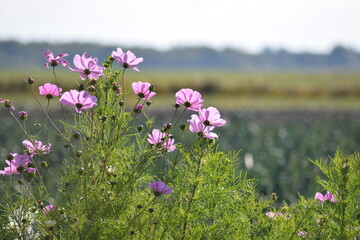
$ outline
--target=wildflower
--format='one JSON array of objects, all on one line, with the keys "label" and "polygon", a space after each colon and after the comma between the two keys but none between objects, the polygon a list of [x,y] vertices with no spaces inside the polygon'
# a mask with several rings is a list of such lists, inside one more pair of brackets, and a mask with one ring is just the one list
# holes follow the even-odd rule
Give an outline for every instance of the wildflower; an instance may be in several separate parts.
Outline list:
[{"label": "wildflower", "polygon": [[328,201],[333,202],[331,203],[335,203],[337,202],[337,198],[336,200],[333,195],[328,191],[327,191],[325,195],[323,195],[319,192],[318,191],[315,195],[315,199],[320,202],[322,203]]},{"label": "wildflower", "polygon": [[[218,110],[214,107],[208,107],[210,108],[199,109],[198,113],[198,117],[201,122],[206,126],[213,126],[218,127],[223,126],[226,124],[226,120],[220,118],[220,114]],[[197,115],[192,115],[192,117],[195,116],[197,117]]]},{"label": "wildflower", "polygon": [[18,115],[21,120],[23,120],[27,119],[27,117],[28,113],[25,111],[21,111],[17,113],[19,114]]},{"label": "wildflower", "polygon": [[177,148],[176,147],[174,144],[174,139],[172,135],[168,133],[162,132],[158,129],[153,129],[152,134],[148,134],[148,139],[147,139],[150,144],[154,145],[155,148],[157,148],[162,151],[172,152],[173,151]]},{"label": "wildflower", "polygon": [[88,57],[86,52],[85,51],[81,57],[79,54],[75,54],[73,61],[74,65],[78,68],[77,69],[69,67],[70,70],[80,73],[81,80],[85,80],[87,77],[91,79],[96,79],[100,76],[101,76],[105,75],[103,73],[104,67],[99,66],[98,63],[98,59],[96,58]]},{"label": "wildflower", "polygon": [[60,95],[62,91],[62,88],[61,88],[56,85],[49,83],[45,83],[44,85],[39,87],[40,95],[46,96],[45,97],[49,100]]},{"label": "wildflower", "polygon": [[55,211],[55,209],[56,209],[54,205],[49,205],[45,206],[42,210],[42,213],[45,214],[47,214],[51,212]]},{"label": "wildflower", "polygon": [[58,66],[56,65],[61,65],[65,67],[69,65],[69,63],[64,59],[63,58],[67,56],[69,56],[69,54],[60,54],[55,57],[54,56],[52,51],[46,50],[43,54],[45,58],[48,62],[44,64],[45,67],[49,69],[49,65],[53,67]]},{"label": "wildflower", "polygon": [[307,237],[308,233],[303,231],[300,231],[297,233],[298,237],[305,238]]},{"label": "wildflower", "polygon": [[136,105],[134,109],[134,111],[136,114],[140,114],[141,113],[143,109],[143,105],[139,105],[141,104],[137,105]]},{"label": "wildflower", "polygon": [[218,137],[219,136],[215,133],[211,132],[215,127],[211,126],[207,126],[202,123],[199,118],[195,117],[194,117],[187,121],[190,123],[189,129],[191,132],[198,133],[198,134],[200,137],[204,137],[210,139],[217,139]]},{"label": "wildflower", "polygon": [[201,99],[201,94],[197,91],[191,90],[193,89],[185,88],[187,89],[182,89],[178,91],[175,95],[176,99],[176,104],[179,106],[184,106],[188,109],[194,111],[198,111],[198,109],[202,107],[202,106],[203,99]]},{"label": "wildflower", "polygon": [[5,108],[13,110],[15,110],[15,107],[14,107],[9,99],[1,100],[0,98],[0,103],[2,103],[3,104]]},{"label": "wildflower", "polygon": [[75,108],[76,112],[81,113],[83,109],[88,109],[92,108],[97,105],[97,100],[96,96],[90,96],[88,92],[84,91],[78,92],[80,91],[74,90],[70,90],[70,92],[66,92],[61,96],[60,101],[62,104],[67,105],[71,105],[75,106]]},{"label": "wildflower", "polygon": [[24,140],[23,143],[23,144],[27,149],[27,151],[31,157],[32,156],[38,154],[47,154],[50,152],[51,144],[52,143],[49,143],[45,145],[40,141],[35,140],[34,143],[28,140]]},{"label": "wildflower", "polygon": [[144,83],[140,81],[138,82],[136,82],[132,83],[132,88],[135,94],[144,100],[148,100],[155,95],[156,95],[156,93],[152,91],[152,86],[151,84],[147,82]]},{"label": "wildflower", "polygon": [[122,65],[125,69],[128,68],[132,68],[136,71],[139,72],[139,70],[136,66],[141,62],[143,62],[143,58],[141,57],[137,58],[131,51],[127,51],[126,53],[123,52],[121,48],[117,48],[117,51],[113,51],[111,55],[114,59]]},{"label": "wildflower", "polygon": [[6,175],[19,174],[25,170],[26,170],[30,173],[32,173],[36,172],[36,169],[34,168],[28,168],[28,165],[32,163],[32,161],[29,155],[28,154],[18,155],[17,153],[14,159],[15,160],[9,161],[11,160],[6,160],[8,167],[5,167],[4,170],[0,170],[0,175]]},{"label": "wildflower", "polygon": [[151,181],[151,183],[149,185],[150,188],[153,192],[155,196],[161,196],[163,194],[170,194],[174,191],[163,182],[161,181],[155,181],[157,182]]}]

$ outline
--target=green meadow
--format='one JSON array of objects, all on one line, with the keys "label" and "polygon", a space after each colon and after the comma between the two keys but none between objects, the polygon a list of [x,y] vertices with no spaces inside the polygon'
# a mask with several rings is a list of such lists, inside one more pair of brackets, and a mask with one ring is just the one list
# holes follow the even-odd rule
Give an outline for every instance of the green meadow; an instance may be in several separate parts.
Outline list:
[{"label": "green meadow", "polygon": [[[128,69],[125,75],[125,82],[128,83],[127,90],[131,89],[130,83],[136,81],[149,82],[155,86],[158,96],[154,101],[154,108],[165,108],[174,100],[173,95],[178,89],[186,87],[196,89],[202,93],[207,104],[218,106],[223,109],[330,109],[359,109],[360,89],[360,73],[260,73],[249,73],[208,70],[210,71],[150,71],[145,68],[139,73]],[[54,78],[51,70],[0,70],[0,93],[2,98],[10,98],[17,102],[30,94],[29,87],[23,81],[30,75],[36,80],[35,87],[47,82],[54,82]],[[67,71],[58,71],[57,76],[64,90],[69,89],[81,83],[77,73]],[[130,100],[137,101],[135,98]]]}]

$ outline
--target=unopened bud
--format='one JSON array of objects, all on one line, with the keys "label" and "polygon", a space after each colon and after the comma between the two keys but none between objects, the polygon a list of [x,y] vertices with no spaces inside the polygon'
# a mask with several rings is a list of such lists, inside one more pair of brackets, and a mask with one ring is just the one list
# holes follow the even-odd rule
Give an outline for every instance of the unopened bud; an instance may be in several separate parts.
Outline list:
[{"label": "unopened bud", "polygon": [[45,161],[42,161],[40,165],[43,167],[47,167],[48,165],[49,164]]},{"label": "unopened bud", "polygon": [[81,82],[78,88],[80,92],[81,91],[85,90],[85,85],[82,83]]},{"label": "unopened bud", "polygon": [[140,133],[143,129],[143,125],[141,125],[137,126],[138,133],[139,131]]},{"label": "unopened bud", "polygon": [[78,131],[74,131],[72,135],[74,139],[78,139],[80,137],[80,133]]},{"label": "unopened bud", "polygon": [[96,85],[97,81],[96,79],[91,79],[90,81],[90,85]]},{"label": "unopened bud", "polygon": [[79,157],[78,158],[82,156],[82,151],[78,150],[80,151],[77,151],[75,155],[77,156],[75,157]]},{"label": "unopened bud", "polygon": [[31,77],[28,77],[27,80],[26,80],[29,85],[33,84],[35,80]]},{"label": "unopened bud", "polygon": [[120,89],[120,84],[116,82],[112,83],[112,88],[115,92],[119,87]]},{"label": "unopened bud", "polygon": [[79,176],[80,174],[81,176],[84,171],[84,168],[78,168],[77,173],[78,171]]}]

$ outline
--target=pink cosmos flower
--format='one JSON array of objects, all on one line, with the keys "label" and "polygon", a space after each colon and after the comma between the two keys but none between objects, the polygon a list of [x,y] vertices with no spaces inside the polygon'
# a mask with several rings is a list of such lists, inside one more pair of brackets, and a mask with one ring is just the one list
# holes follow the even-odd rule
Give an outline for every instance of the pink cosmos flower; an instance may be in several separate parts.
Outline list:
[{"label": "pink cosmos flower", "polygon": [[150,144],[154,145],[154,147],[162,151],[172,152],[173,151],[177,148],[176,147],[174,144],[174,139],[172,135],[168,133],[163,132],[158,129],[153,129],[152,134],[148,134],[148,139],[147,139]]},{"label": "pink cosmos flower", "polygon": [[151,84],[147,82],[143,82],[140,81],[132,83],[132,88],[135,94],[144,100],[148,100],[152,97],[156,95],[156,92],[152,91],[152,87],[153,88]]},{"label": "pink cosmos flower", "polygon": [[69,65],[69,63],[64,59],[63,58],[67,56],[69,56],[69,54],[60,54],[55,57],[54,56],[52,51],[46,50],[43,54],[45,58],[48,62],[44,64],[46,68],[50,69],[49,68],[49,66],[56,67],[54,66],[61,65],[65,67]]},{"label": "pink cosmos flower", "polygon": [[42,95],[46,97],[47,99],[51,99],[60,95],[62,91],[62,88],[61,88],[56,85],[49,83],[45,83],[44,85],[39,87],[40,95]]},{"label": "pink cosmos flower", "polygon": [[78,92],[80,91],[74,90],[70,90],[70,92],[66,92],[61,96],[60,101],[62,104],[67,105],[71,105],[75,106],[75,110],[79,113],[81,113],[83,108],[84,109],[89,109],[95,106],[97,106],[97,100],[96,96],[90,96],[88,92],[84,91]]},{"label": "pink cosmos flower", "polygon": [[25,140],[24,139],[23,144],[27,149],[27,151],[31,157],[32,156],[38,154],[47,154],[50,152],[51,144],[52,143],[49,143],[45,145],[40,141],[35,140],[34,143],[34,145],[31,141],[27,140]]},{"label": "pink cosmos flower", "polygon": [[55,206],[53,205],[49,205],[45,206],[42,210],[43,215],[44,214],[47,214],[56,210]]},{"label": "pink cosmos flower", "polygon": [[74,65],[78,68],[77,69],[69,67],[70,70],[80,73],[81,80],[85,80],[88,76],[90,79],[96,79],[100,76],[104,76],[103,72],[104,68],[98,65],[98,59],[96,58],[88,57],[86,52],[85,51],[81,57],[79,54],[75,54],[73,61]]},{"label": "pink cosmos flower", "polygon": [[201,98],[201,94],[197,91],[187,88],[179,90],[175,95],[176,99],[176,104],[180,105],[178,106],[183,106],[183,105],[188,109],[194,111],[198,111],[198,109],[202,107],[203,98],[202,100]]},{"label": "pink cosmos flower", "polygon": [[3,104],[5,108],[13,110],[15,110],[15,107],[14,107],[9,99],[1,100],[0,98],[0,103],[2,103]]},{"label": "pink cosmos flower", "polygon": [[223,126],[226,124],[226,120],[220,118],[220,114],[218,110],[214,107],[208,107],[210,108],[199,109],[198,114],[200,116],[194,115],[191,116],[194,117],[198,117],[201,122],[206,126],[211,126],[218,127]]},{"label": "pink cosmos flower", "polygon": [[163,182],[161,181],[155,181],[157,182],[151,181],[151,183],[149,185],[150,188],[153,192],[155,196],[161,196],[163,194],[170,194],[174,191]]},{"label": "pink cosmos flower", "polygon": [[4,170],[0,170],[0,175],[6,175],[19,174],[25,170],[27,169],[29,173],[37,172],[35,168],[28,168],[28,164],[32,163],[32,161],[29,155],[27,154],[19,155],[17,154],[14,159],[15,160],[9,161],[11,160],[6,160],[8,167],[5,167]]},{"label": "pink cosmos flower", "polygon": [[322,203],[328,201],[333,202],[331,203],[336,203],[337,201],[329,191],[327,191],[325,195],[323,195],[319,192],[316,192],[315,197],[316,200]]},{"label": "pink cosmos flower", "polygon": [[111,55],[114,59],[122,65],[125,69],[128,68],[132,68],[136,71],[139,72],[139,70],[136,66],[141,62],[143,62],[143,58],[141,57],[137,58],[131,51],[127,51],[126,53],[123,52],[121,48],[117,48],[117,51],[113,51]]},{"label": "pink cosmos flower", "polygon": [[217,139],[218,137],[219,136],[215,133],[211,132],[215,127],[211,126],[207,126],[202,123],[199,118],[195,115],[197,117],[193,117],[189,120],[187,121],[190,123],[189,130],[192,132],[197,133],[200,137],[204,137],[210,139]]}]

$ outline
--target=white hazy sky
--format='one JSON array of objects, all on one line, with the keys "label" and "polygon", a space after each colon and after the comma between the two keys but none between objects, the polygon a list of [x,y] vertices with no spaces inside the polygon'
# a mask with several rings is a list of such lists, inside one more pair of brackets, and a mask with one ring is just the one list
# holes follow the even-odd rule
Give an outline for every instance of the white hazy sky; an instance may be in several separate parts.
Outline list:
[{"label": "white hazy sky", "polygon": [[228,46],[242,49],[252,52],[260,51],[265,46],[276,48],[282,47],[294,51],[305,51],[325,52],[338,44],[360,50],[360,0],[125,0],[63,0],[59,1],[39,0],[0,0],[0,39],[17,39],[25,42],[34,41],[68,42],[75,41],[132,46],[148,46],[162,49],[180,45],[202,45],[220,48]]}]

